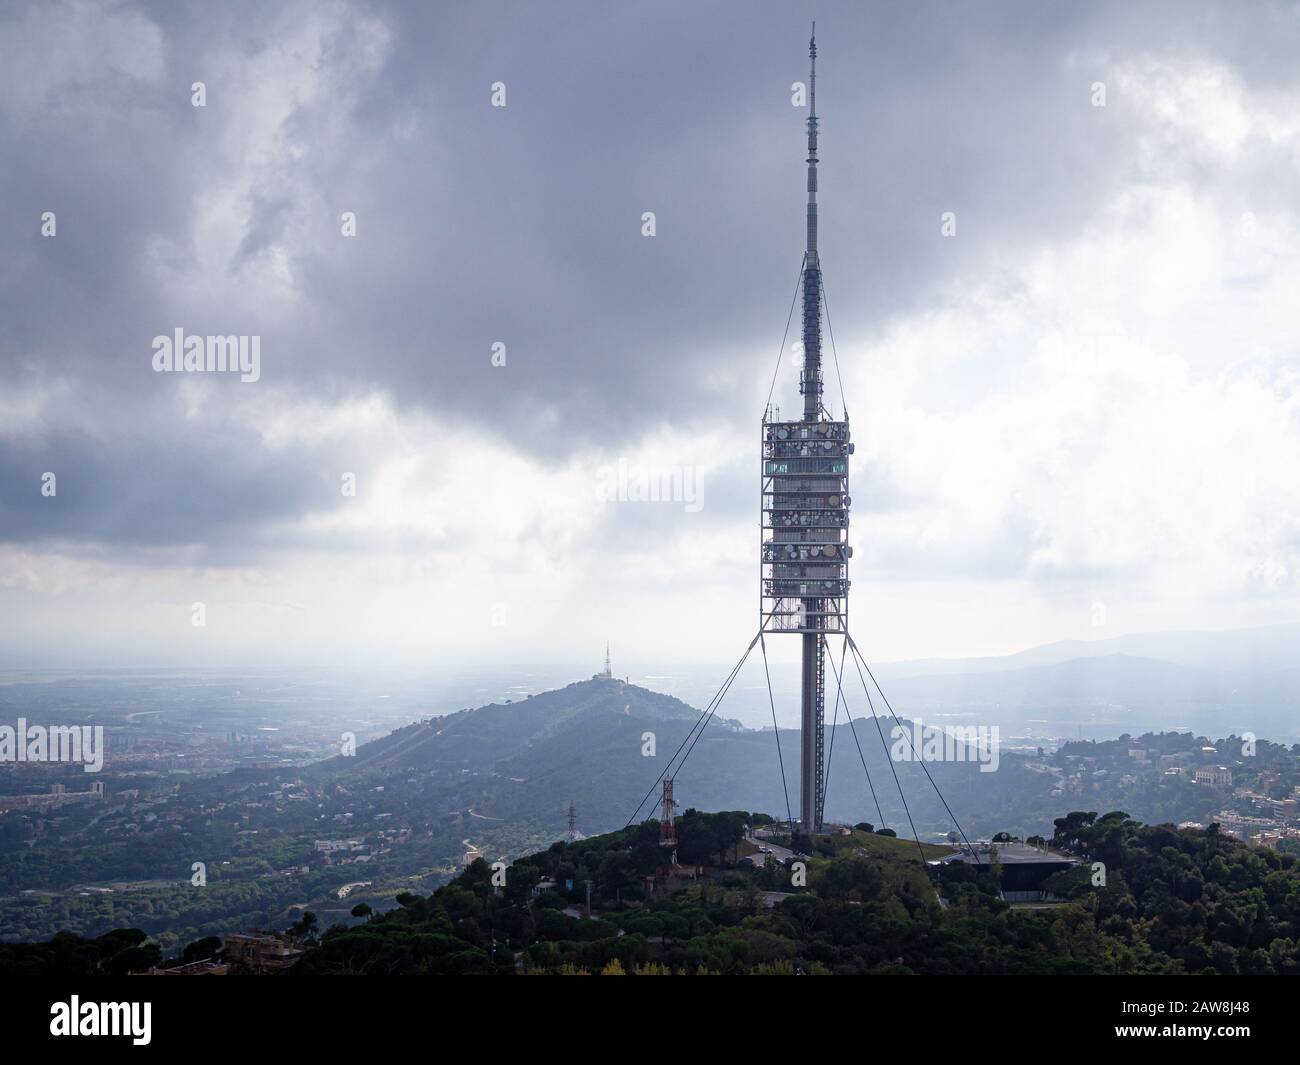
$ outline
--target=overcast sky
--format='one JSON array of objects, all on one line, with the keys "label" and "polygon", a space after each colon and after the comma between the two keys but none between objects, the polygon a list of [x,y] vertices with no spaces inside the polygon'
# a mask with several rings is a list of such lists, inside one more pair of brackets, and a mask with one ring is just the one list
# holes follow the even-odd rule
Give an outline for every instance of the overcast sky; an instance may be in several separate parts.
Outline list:
[{"label": "overcast sky", "polygon": [[[792,83],[806,78],[808,21],[818,19],[822,266],[853,433],[852,628],[872,658],[999,654],[1044,641],[1165,628],[1226,628],[1300,618],[1300,230],[1300,13],[1294,4],[789,3],[6,3],[0,29],[0,665],[24,666],[598,660],[606,638],[640,663],[733,660],[757,627],[758,430],[803,249],[804,109],[792,105]],[[260,336],[260,376],[154,372],[152,338],[174,332]],[[619,469],[685,478],[676,502],[619,501]],[[787,357],[774,399],[794,411],[798,379]]]}]

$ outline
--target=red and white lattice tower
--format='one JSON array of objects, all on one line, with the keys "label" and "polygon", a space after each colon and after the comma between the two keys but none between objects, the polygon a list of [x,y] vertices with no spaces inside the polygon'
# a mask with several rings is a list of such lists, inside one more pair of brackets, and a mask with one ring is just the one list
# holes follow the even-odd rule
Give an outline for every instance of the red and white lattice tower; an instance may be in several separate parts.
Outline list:
[{"label": "red and white lattice tower", "polygon": [[661,815],[660,846],[676,848],[677,843],[674,821],[674,814],[677,804],[673,797],[673,779],[664,777],[663,784],[662,809]]}]

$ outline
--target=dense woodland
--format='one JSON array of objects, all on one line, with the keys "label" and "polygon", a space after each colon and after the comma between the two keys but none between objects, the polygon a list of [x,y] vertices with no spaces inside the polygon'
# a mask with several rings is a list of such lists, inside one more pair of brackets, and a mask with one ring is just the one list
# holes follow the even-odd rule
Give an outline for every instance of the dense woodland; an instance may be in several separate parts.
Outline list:
[{"label": "dense woodland", "polygon": [[[913,842],[872,833],[865,824],[850,835],[820,840],[807,859],[807,886],[791,885],[792,869],[776,862],[757,869],[744,860],[747,812],[707,814],[689,810],[678,820],[679,861],[706,870],[699,881],[666,880],[656,821],[576,843],[559,843],[511,864],[502,887],[493,887],[493,870],[480,859],[432,895],[403,894],[398,908],[378,916],[358,905],[359,924],[322,930],[309,915],[294,928],[310,950],[287,977],[318,974],[716,974],[1300,973],[1300,867],[1292,856],[1244,845],[1217,831],[1141,825],[1123,813],[1072,813],[1056,821],[1051,845],[1085,858],[1087,865],[1057,876],[1053,889],[1068,901],[1037,908],[1008,905],[996,891],[997,869],[922,865]],[[65,934],[40,944],[0,945],[0,970],[27,975],[117,973],[159,964],[162,952],[139,931],[121,930],[93,940]],[[215,941],[191,944],[179,961],[212,955]],[[1093,862],[1106,865],[1106,885],[1094,887]],[[592,917],[585,916],[586,880],[592,881]],[[769,909],[763,892],[782,892]],[[557,887],[534,890],[546,879]]]}]

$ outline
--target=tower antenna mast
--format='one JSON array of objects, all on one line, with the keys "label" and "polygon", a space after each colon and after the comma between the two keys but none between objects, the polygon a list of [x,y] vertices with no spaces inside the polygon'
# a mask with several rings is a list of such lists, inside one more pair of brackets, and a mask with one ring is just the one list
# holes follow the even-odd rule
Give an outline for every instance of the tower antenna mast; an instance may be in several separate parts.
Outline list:
[{"label": "tower antenna mast", "polygon": [[816,50],[814,21],[809,46],[810,72],[810,112],[807,122],[807,199],[805,264],[803,278],[803,335],[804,363],[800,385],[804,400],[804,421],[817,421],[821,412],[822,382],[821,359],[821,280],[818,250],[818,119],[816,115]]}]

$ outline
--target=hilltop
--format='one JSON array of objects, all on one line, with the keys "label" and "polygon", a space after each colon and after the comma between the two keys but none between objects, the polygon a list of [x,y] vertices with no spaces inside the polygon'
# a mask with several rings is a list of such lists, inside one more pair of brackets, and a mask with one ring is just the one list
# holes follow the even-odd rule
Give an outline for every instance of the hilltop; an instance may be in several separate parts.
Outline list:
[{"label": "hilltop", "polygon": [[[531,775],[559,768],[562,750],[599,748],[640,750],[641,740],[634,724],[689,728],[700,712],[675,698],[614,679],[597,677],[519,700],[488,705],[414,723],[359,748],[355,756],[330,759],[315,767],[315,772],[345,776],[375,772],[480,770],[488,764],[506,767],[527,757]],[[737,724],[718,718],[715,725],[737,730]]]}]

